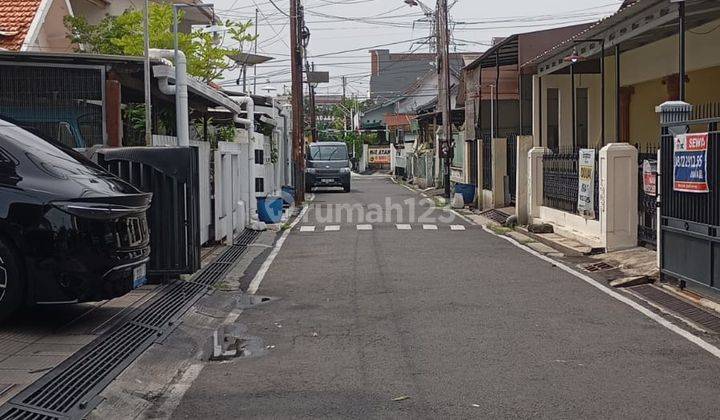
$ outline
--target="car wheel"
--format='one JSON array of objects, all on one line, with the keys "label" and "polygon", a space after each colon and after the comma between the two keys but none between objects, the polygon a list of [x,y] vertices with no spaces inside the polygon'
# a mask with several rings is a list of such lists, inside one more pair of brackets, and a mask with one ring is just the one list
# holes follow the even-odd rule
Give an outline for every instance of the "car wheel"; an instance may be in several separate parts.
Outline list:
[{"label": "car wheel", "polygon": [[345,184],[347,185],[343,185],[343,189],[345,193],[347,193],[351,191],[351,187],[350,184]]},{"label": "car wheel", "polygon": [[16,254],[0,239],[0,323],[11,315],[22,305],[25,288],[25,282],[17,260]]}]

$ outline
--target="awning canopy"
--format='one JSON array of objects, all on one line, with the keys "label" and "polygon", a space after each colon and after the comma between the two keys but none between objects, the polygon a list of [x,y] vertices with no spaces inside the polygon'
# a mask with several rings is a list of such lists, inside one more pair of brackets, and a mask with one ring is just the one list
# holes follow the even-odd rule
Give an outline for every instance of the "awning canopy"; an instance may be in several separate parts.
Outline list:
[{"label": "awning canopy", "polygon": [[519,35],[512,35],[492,47],[467,67],[467,69],[473,69],[481,66],[484,68],[493,67],[499,64],[501,66],[514,65],[518,65],[519,49]]},{"label": "awning canopy", "polygon": [[[602,20],[563,42],[556,45],[542,54],[523,64],[523,67],[536,66],[539,76],[555,73],[567,68],[571,64],[564,59],[571,55],[574,48],[583,58],[599,57],[602,47],[600,42],[590,40],[605,39],[605,55],[610,55],[616,45],[619,45],[621,52],[631,50],[674,35],[678,33],[678,23],[679,15],[677,3],[666,0],[639,0],[623,8],[613,15]],[[686,2],[686,26],[689,30],[720,18],[720,3],[716,0],[695,0]]]},{"label": "awning canopy", "polygon": [[[426,113],[420,114],[415,118],[420,122],[434,122],[442,126],[443,121],[442,112],[438,111],[434,111]],[[452,123],[455,125],[462,125],[465,121],[465,114],[464,109],[455,109],[451,111]]]}]

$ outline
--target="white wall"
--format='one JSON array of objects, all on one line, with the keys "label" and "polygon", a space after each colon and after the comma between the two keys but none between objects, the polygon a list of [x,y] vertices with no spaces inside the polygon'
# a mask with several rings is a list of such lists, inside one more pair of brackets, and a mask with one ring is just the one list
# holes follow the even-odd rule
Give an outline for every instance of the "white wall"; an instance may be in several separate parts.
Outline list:
[{"label": "white wall", "polygon": [[65,0],[50,0],[51,3],[49,8],[45,10],[41,10],[36,16],[34,20],[22,47],[22,51],[59,52],[72,52],[72,46],[67,38],[67,31],[64,25],[63,17],[72,14],[72,10],[68,6]]}]

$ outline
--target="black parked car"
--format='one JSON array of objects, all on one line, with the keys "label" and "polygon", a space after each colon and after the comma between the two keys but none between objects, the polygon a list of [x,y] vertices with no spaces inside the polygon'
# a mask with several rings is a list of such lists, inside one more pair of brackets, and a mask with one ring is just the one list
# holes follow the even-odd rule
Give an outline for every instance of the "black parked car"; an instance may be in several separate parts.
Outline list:
[{"label": "black parked car", "polygon": [[142,193],[133,186],[110,174],[77,152],[59,143],[43,139],[0,118],[0,321],[24,304],[60,304],[102,300],[120,296],[146,282],[145,265],[149,259],[150,251],[146,212],[150,205],[152,194]]},{"label": "black parked car", "polygon": [[351,191],[351,164],[346,143],[342,142],[320,142],[311,144],[307,149],[305,180],[306,191],[310,192],[313,187],[343,187],[345,192]]}]

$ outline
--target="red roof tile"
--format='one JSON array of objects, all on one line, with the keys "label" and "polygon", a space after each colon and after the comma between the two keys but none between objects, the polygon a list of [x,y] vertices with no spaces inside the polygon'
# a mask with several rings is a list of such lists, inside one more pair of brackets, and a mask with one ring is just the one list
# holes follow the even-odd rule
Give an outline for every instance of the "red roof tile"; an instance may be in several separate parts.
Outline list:
[{"label": "red roof tile", "polygon": [[5,49],[13,51],[19,51],[28,33],[30,26],[38,10],[41,0],[0,0],[0,49]]}]

